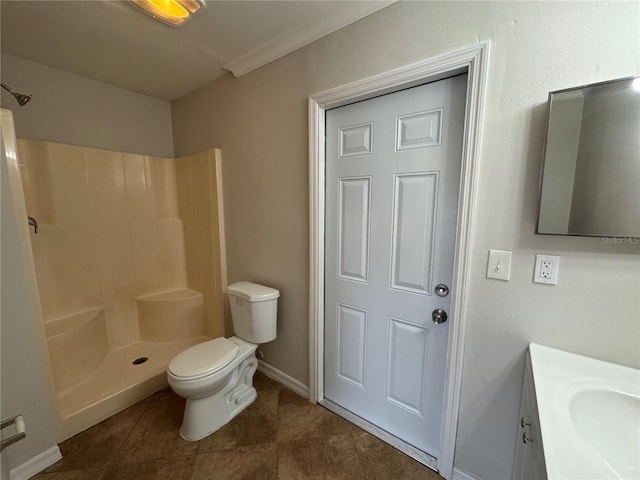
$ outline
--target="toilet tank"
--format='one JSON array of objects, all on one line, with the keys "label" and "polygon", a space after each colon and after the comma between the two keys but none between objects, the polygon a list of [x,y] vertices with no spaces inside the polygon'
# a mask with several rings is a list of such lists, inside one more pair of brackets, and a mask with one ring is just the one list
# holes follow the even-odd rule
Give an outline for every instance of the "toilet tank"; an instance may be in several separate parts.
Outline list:
[{"label": "toilet tank", "polygon": [[277,303],[279,296],[279,290],[262,285],[245,281],[230,284],[227,289],[235,335],[251,343],[259,344],[271,341],[276,338],[277,316]]}]

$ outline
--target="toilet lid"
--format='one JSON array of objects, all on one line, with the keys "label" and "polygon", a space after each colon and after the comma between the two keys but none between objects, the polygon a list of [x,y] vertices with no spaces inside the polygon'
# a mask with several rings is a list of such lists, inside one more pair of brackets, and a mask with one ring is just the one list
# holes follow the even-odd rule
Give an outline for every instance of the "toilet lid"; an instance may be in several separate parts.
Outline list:
[{"label": "toilet lid", "polygon": [[168,369],[170,373],[176,377],[195,379],[201,377],[209,375],[223,368],[228,364],[236,357],[239,347],[234,343],[223,337],[220,337],[213,340],[202,343],[189,348],[176,356],[170,363]]}]

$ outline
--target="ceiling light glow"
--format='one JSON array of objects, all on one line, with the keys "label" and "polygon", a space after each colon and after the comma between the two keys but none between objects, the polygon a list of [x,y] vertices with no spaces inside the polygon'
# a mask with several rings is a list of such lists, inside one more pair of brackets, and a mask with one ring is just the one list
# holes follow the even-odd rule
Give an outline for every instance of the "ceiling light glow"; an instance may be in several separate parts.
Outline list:
[{"label": "ceiling light glow", "polygon": [[178,26],[182,24],[192,15],[197,12],[200,8],[205,6],[204,0],[131,0],[132,3],[149,15],[162,22],[172,26]]}]

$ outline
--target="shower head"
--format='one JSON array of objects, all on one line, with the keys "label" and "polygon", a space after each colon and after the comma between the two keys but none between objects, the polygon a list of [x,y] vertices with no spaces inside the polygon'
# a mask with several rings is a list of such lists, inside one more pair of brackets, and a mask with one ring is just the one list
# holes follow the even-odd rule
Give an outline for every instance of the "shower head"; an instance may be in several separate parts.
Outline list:
[{"label": "shower head", "polygon": [[21,94],[17,92],[3,83],[0,83],[1,87],[3,88],[13,95],[20,106],[23,106],[31,100],[32,96],[30,95]]}]

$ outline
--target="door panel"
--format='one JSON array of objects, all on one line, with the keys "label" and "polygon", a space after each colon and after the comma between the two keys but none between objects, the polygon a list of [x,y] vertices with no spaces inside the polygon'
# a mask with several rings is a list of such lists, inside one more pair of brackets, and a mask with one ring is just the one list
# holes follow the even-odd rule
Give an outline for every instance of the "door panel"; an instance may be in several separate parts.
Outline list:
[{"label": "door panel", "polygon": [[429,327],[408,323],[398,319],[390,318],[388,337],[387,382],[385,399],[419,416],[423,416],[423,395],[425,384],[425,366],[427,358]]},{"label": "door panel", "polygon": [[351,383],[361,388],[365,388],[364,384],[366,357],[366,329],[367,311],[344,305],[338,304],[337,319],[337,368],[337,375],[343,380]]},{"label": "door panel", "polygon": [[414,293],[431,295],[431,283],[436,212],[438,176],[436,171],[430,173],[396,175],[394,189],[394,204],[391,279],[391,288]]},{"label": "door panel", "polygon": [[369,122],[368,124],[345,127],[340,129],[340,149],[339,158],[370,154],[371,153],[372,137],[373,124]]},{"label": "door panel", "polygon": [[338,274],[341,279],[368,282],[369,220],[370,186],[371,177],[362,178],[340,178],[339,182],[338,239],[338,261],[339,265]]},{"label": "door panel", "polygon": [[453,266],[466,86],[466,74],[328,111],[326,117],[325,360],[324,392],[326,398],[436,458],[438,453],[449,322],[437,325],[431,321],[431,313],[435,308],[449,309],[451,297],[438,297],[432,293],[435,285],[442,283],[451,286]]}]

